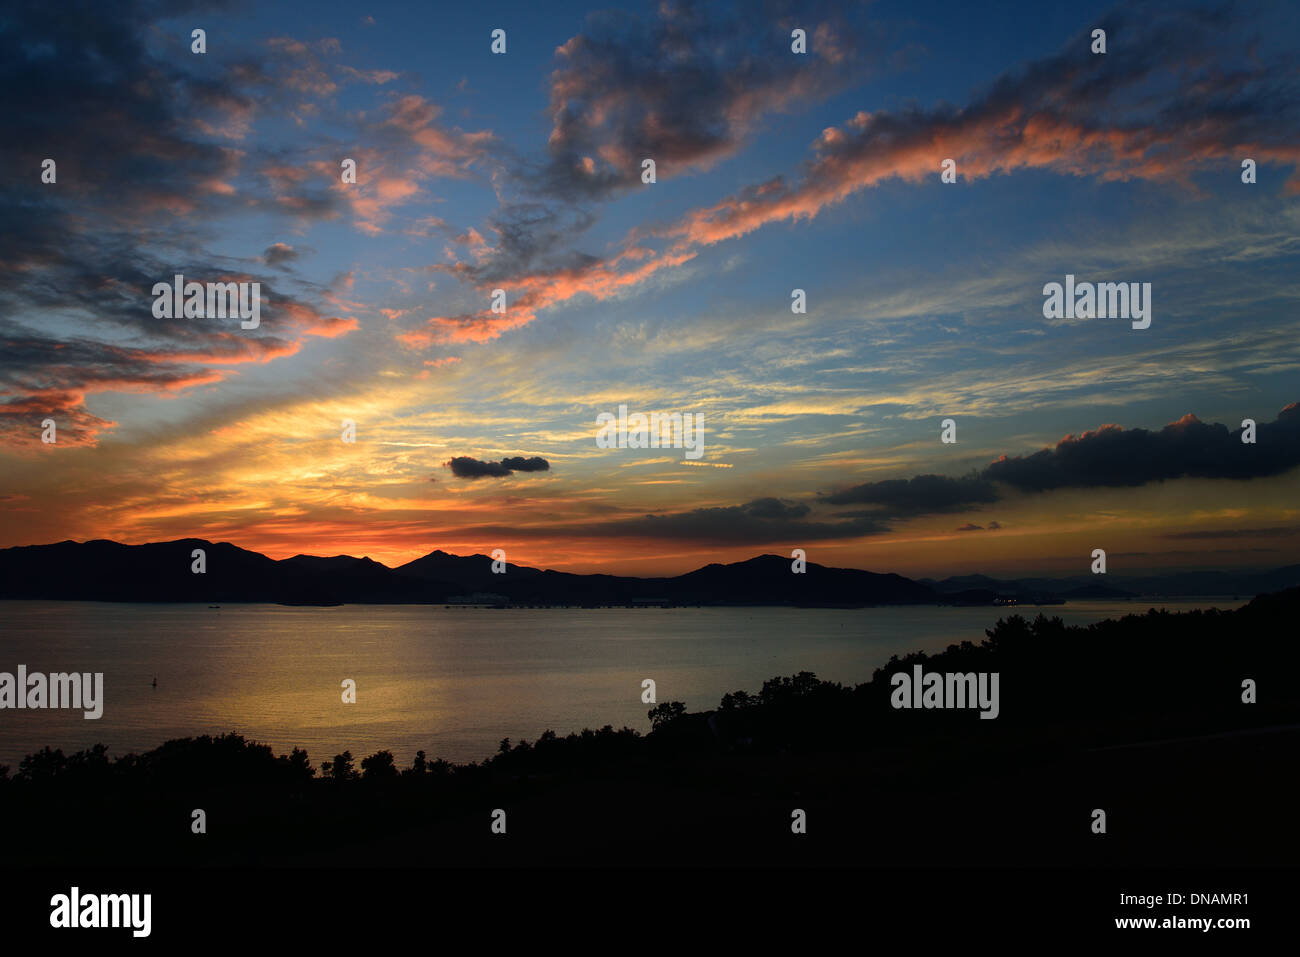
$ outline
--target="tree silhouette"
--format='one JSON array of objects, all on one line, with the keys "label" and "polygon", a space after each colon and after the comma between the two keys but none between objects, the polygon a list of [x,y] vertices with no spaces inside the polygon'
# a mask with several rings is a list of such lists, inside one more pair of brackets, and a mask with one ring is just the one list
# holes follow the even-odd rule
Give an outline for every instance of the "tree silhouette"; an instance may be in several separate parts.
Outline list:
[{"label": "tree silhouette", "polygon": [[422,776],[427,772],[428,768],[425,751],[418,750],[413,761],[411,768],[402,773],[408,776]]},{"label": "tree silhouette", "polygon": [[742,709],[758,703],[758,699],[742,689],[732,693],[728,693],[723,696],[720,703],[720,709],[726,711]]},{"label": "tree silhouette", "polygon": [[348,749],[335,756],[330,769],[330,776],[337,781],[345,781],[355,779],[357,774],[353,766],[353,757]]},{"label": "tree silhouette", "polygon": [[391,751],[383,750],[361,760],[363,775],[366,780],[376,780],[389,779],[398,777],[398,772]]},{"label": "tree silhouette", "polygon": [[648,716],[653,730],[658,730],[684,715],[687,709],[684,702],[662,702],[648,712]]},{"label": "tree silhouette", "polygon": [[308,752],[303,749],[294,747],[287,761],[295,780],[301,782],[311,779],[314,775],[314,771],[310,762]]}]

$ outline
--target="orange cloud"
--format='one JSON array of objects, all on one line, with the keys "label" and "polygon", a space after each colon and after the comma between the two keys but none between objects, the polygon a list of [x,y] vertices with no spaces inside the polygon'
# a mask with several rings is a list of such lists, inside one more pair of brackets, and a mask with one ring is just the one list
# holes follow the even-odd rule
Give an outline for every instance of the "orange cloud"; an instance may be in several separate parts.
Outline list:
[{"label": "orange cloud", "polygon": [[[422,347],[442,343],[484,342],[497,338],[505,332],[532,323],[539,311],[585,294],[599,301],[610,298],[626,289],[637,286],[662,269],[676,267],[694,257],[693,251],[659,255],[638,247],[607,260],[587,266],[555,270],[522,276],[503,286],[507,293],[507,311],[501,315],[488,310],[451,317],[429,318],[425,328],[397,335],[397,339],[410,347]],[[462,262],[448,268],[454,274],[469,276]],[[623,262],[637,262],[641,264],[626,270],[621,268]],[[478,283],[486,291],[492,284]]]}]

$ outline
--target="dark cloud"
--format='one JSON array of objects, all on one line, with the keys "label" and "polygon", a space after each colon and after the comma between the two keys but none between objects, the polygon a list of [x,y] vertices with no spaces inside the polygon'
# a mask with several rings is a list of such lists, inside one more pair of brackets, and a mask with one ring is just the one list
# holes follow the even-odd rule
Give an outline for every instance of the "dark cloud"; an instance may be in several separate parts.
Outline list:
[{"label": "dark cloud", "polygon": [[[1300,466],[1300,402],[1286,406],[1273,421],[1257,423],[1255,444],[1242,443],[1242,429],[1201,422],[1192,413],[1158,431],[1125,428],[1112,423],[1078,436],[1068,435],[1055,446],[1026,456],[1003,456],[979,472],[955,478],[930,474],[867,483],[822,496],[821,501],[833,505],[867,505],[873,508],[863,512],[840,513],[846,517],[877,518],[884,521],[917,515],[946,513],[1003,500],[1007,488],[1029,494],[1067,488],[1133,487],[1182,478],[1245,480],[1275,476]],[[1182,533],[1170,537],[1219,537],[1219,533]],[[968,525],[957,531],[975,531],[979,527]],[[988,530],[1002,527],[996,522],[989,522]],[[1243,535],[1264,533],[1246,530]]]},{"label": "dark cloud", "polygon": [[[1062,488],[1132,486],[1185,477],[1211,477],[1242,480],[1279,474],[1300,464],[1300,403],[1285,407],[1275,421],[1258,424],[1256,445],[1246,445],[1240,442],[1240,431],[1203,423],[1190,415],[1158,431],[1110,426],[1078,436],[1069,435],[1054,447],[1023,457],[1003,457],[981,471],[957,478],[931,474],[866,483],[820,497],[820,504],[866,506],[863,510],[841,511],[828,521],[807,521],[811,506],[768,497],[737,506],[706,508],[681,513],[616,520],[599,527],[601,533],[739,543],[795,542],[859,537],[887,533],[897,522],[923,515],[957,512],[1004,500],[1007,489],[1030,493]],[[959,532],[995,531],[1003,527],[995,520],[983,525],[967,523],[955,529]]]},{"label": "dark cloud", "polygon": [[502,459],[501,466],[510,471],[535,472],[549,470],[550,466],[548,461],[541,457],[526,458],[522,457],[509,457]]},{"label": "dark cloud", "polygon": [[549,461],[540,457],[527,458],[519,457],[506,458],[499,462],[482,461],[468,456],[453,457],[444,465],[457,477],[472,479],[491,477],[506,477],[516,472],[536,472],[550,470]]},{"label": "dark cloud", "polygon": [[147,216],[162,209],[192,209],[205,184],[219,181],[236,169],[237,154],[204,141],[193,130],[193,114],[223,107],[237,107],[244,97],[233,89],[187,75],[144,45],[150,21],[191,11],[195,4],[73,2],[61,5],[21,1],[7,4],[0,25],[0,87],[6,91],[0,102],[0,127],[5,130],[6,161],[15,173],[22,171],[24,186],[36,180],[43,157],[57,161],[58,184],[44,186],[34,199],[43,204],[64,197],[110,205],[122,215]]},{"label": "dark cloud", "polygon": [[454,457],[445,464],[456,477],[463,478],[503,477],[511,475],[511,471],[499,462],[488,462],[479,460],[466,456]]},{"label": "dark cloud", "polygon": [[885,533],[890,530],[886,524],[867,518],[854,518],[823,522],[804,520],[811,510],[807,505],[771,498],[760,498],[741,505],[699,508],[677,513],[630,515],[625,513],[599,521],[570,524],[551,524],[527,528],[485,524],[467,527],[466,533],[487,538],[498,538],[503,534],[552,540],[560,537],[585,538],[654,539],[703,544],[771,546],[789,549],[804,543],[819,541],[846,540]]},{"label": "dark cloud", "polygon": [[1171,556],[1186,556],[1203,557],[1208,555],[1223,554],[1237,555],[1244,554],[1272,554],[1281,551],[1280,548],[1227,548],[1184,550],[1173,550],[1157,552],[1143,551],[1109,553],[1112,558],[1148,557],[1167,558]]},{"label": "dark cloud", "polygon": [[[246,52],[245,46],[213,43],[204,56],[190,54],[189,28],[159,27],[165,19],[220,14],[235,3],[131,0],[109,3],[79,0],[57,5],[28,0],[6,3],[0,25],[0,124],[5,131],[5,162],[17,175],[0,184],[0,237],[12,238],[15,223],[23,240],[0,250],[1,269],[46,261],[50,251],[43,238],[101,229],[106,219],[133,246],[161,240],[188,247],[211,229],[211,220],[237,212],[260,211],[305,216],[334,216],[340,204],[324,184],[309,194],[299,195],[309,179],[300,149],[287,157],[244,142],[254,118],[301,108],[303,95],[289,83],[300,57],[281,48]],[[57,184],[39,184],[40,163],[47,157],[57,161]],[[235,179],[245,168],[261,174],[237,185]]]},{"label": "dark cloud", "polygon": [[1300,464],[1300,403],[1293,403],[1282,410],[1274,421],[1258,423],[1255,445],[1241,443],[1241,430],[1203,422],[1190,414],[1158,431],[1104,425],[1095,431],[1065,437],[1055,447],[1022,457],[1003,457],[983,470],[981,478],[1031,492],[1071,487],[1129,487],[1186,477],[1202,478],[1247,479],[1278,475]]},{"label": "dark cloud", "polygon": [[436,264],[434,268],[476,286],[483,287],[516,279],[525,275],[577,276],[603,261],[599,257],[575,251],[569,247],[596,222],[592,213],[570,207],[556,208],[537,203],[506,204],[488,220],[487,229],[496,238],[479,262],[459,261],[451,265]]},{"label": "dark cloud", "polygon": [[[583,30],[558,48],[551,83],[549,158],[525,175],[540,191],[566,199],[597,198],[640,182],[642,159],[654,158],[659,177],[710,164],[736,151],[763,116],[833,92],[880,58],[870,56],[873,45],[861,13],[831,3],[744,3],[728,7],[683,1],[662,3],[650,22],[620,11],[591,14]],[[807,54],[791,53],[791,29],[797,26],[807,32]]]},{"label": "dark cloud", "polygon": [[797,519],[805,517],[810,511],[810,507],[805,504],[789,502],[772,497],[767,497],[752,501],[743,507],[751,517],[766,519]]},{"label": "dark cloud", "polygon": [[[255,59],[225,60],[217,49],[202,57],[189,54],[189,31],[155,30],[158,20],[220,10],[225,3],[128,2],[9,3],[0,19],[0,125],[5,131],[5,166],[18,174],[0,183],[0,336],[6,351],[0,358],[0,442],[25,446],[36,423],[47,413],[88,441],[111,424],[85,411],[86,394],[101,391],[172,391],[221,380],[224,367],[291,355],[304,335],[338,336],[355,323],[321,315],[310,302],[247,272],[249,262],[205,252],[214,223],[238,210],[280,209],[278,198],[252,190],[231,201],[242,162],[253,166],[273,161],[253,148],[234,148],[255,111],[275,97],[275,79]],[[257,331],[239,329],[237,320],[157,320],[152,315],[152,285],[178,273],[195,282],[261,281],[262,325]],[[40,183],[41,161],[48,157],[58,164],[55,184]],[[267,250],[266,263],[284,262],[292,250],[280,243]],[[80,326],[76,331],[55,336],[48,329],[61,324]],[[159,259],[158,249],[172,250],[168,260]],[[28,325],[40,316],[40,332]]]},{"label": "dark cloud", "polygon": [[909,479],[895,479],[867,483],[825,496],[824,501],[835,505],[864,504],[882,507],[883,511],[896,515],[956,511],[974,505],[997,501],[997,491],[991,483],[975,475],[956,478],[926,473]]},{"label": "dark cloud", "polygon": [[[83,407],[88,394],[100,392],[172,392],[221,381],[235,365],[264,362],[297,353],[301,336],[337,336],[355,328],[355,320],[323,315],[305,301],[277,291],[268,281],[261,280],[261,324],[257,330],[241,330],[239,318],[157,319],[152,314],[152,283],[169,280],[176,271],[195,281],[257,281],[257,277],[191,262],[167,264],[132,258],[132,250],[116,251],[108,239],[68,236],[68,259],[40,270],[41,280],[17,285],[5,282],[0,269],[0,440],[5,445],[27,445],[32,422],[56,413],[79,420],[90,439],[109,424],[88,414]],[[54,314],[99,325],[92,335],[54,336],[28,329],[10,316]],[[120,343],[103,342],[115,330],[130,337]]]},{"label": "dark cloud", "polygon": [[1178,532],[1165,534],[1162,538],[1181,540],[1223,539],[1241,539],[1287,537],[1300,535],[1300,526],[1277,526],[1271,527]]},{"label": "dark cloud", "polygon": [[887,525],[869,517],[857,517],[831,522],[804,521],[811,508],[807,505],[788,503],[772,498],[761,498],[742,505],[702,508],[674,514],[658,515],[651,514],[574,529],[574,533],[684,540],[718,544],[741,544],[798,543],[853,538],[884,533],[889,530]]},{"label": "dark cloud", "polygon": [[284,243],[274,243],[264,251],[263,259],[267,266],[278,266],[299,259],[299,253],[292,247]]},{"label": "dark cloud", "polygon": [[955,529],[956,532],[993,531],[1001,528],[1000,522],[992,521],[985,526],[972,523],[967,523]]}]

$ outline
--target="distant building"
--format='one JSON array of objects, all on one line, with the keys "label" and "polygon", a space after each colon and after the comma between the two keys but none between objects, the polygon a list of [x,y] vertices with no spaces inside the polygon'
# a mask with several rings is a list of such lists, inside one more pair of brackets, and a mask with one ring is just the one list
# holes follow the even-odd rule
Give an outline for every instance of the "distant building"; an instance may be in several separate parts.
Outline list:
[{"label": "distant building", "polygon": [[508,596],[492,593],[475,592],[471,594],[451,597],[446,600],[446,604],[491,605],[507,604],[510,600]]}]

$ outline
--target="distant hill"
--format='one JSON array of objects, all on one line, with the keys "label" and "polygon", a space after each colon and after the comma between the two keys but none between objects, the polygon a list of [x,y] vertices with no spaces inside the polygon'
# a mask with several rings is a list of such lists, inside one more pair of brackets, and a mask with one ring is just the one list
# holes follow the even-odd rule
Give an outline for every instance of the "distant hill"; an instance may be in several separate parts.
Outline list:
[{"label": "distant hill", "polygon": [[1163,575],[1129,576],[1118,574],[1075,576],[1063,579],[1030,578],[1024,579],[997,579],[982,575],[953,576],[942,580],[921,579],[920,583],[945,595],[954,596],[964,592],[985,591],[1029,602],[1037,598],[1060,599],[1117,599],[1162,596],[1179,596],[1188,597],[1237,595],[1245,598],[1300,585],[1300,565],[1291,565],[1271,570],[1239,572],[1209,571],[1177,572]]},{"label": "distant hill", "polygon": [[[438,549],[426,555],[393,569],[400,576],[428,581],[436,581],[452,583],[474,591],[494,591],[502,579],[502,575],[492,573],[492,558],[479,554],[466,557],[454,555]],[[507,562],[505,575],[517,579],[537,576],[543,573],[537,569],[513,564]]]},{"label": "distant hill", "polygon": [[[808,564],[804,574],[793,574],[788,557],[764,555],[732,564],[711,564],[676,577],[653,578],[571,573],[507,564],[505,574],[494,574],[489,555],[458,556],[439,550],[393,569],[365,557],[299,555],[278,561],[228,543],[186,539],[133,546],[102,540],[0,549],[0,599],[90,600],[140,602],[421,603],[477,601],[523,605],[724,605],[861,606],[911,604],[997,605],[1167,595],[1252,595],[1300,585],[1300,566],[1250,573],[1191,572],[1145,578],[1082,576],[1072,578],[1001,580],[979,575],[917,581],[897,575]],[[206,573],[193,574],[191,553],[202,548],[206,555]]]},{"label": "distant hill", "polygon": [[[423,603],[497,599],[524,605],[684,604],[805,605],[863,605],[933,603],[941,600],[933,589],[900,576],[808,564],[804,574],[793,574],[789,559],[768,555],[729,565],[713,564],[681,576],[658,578],[574,574],[507,564],[505,574],[493,574],[490,556],[457,556],[439,550],[394,569],[364,557],[299,555],[279,561],[229,544],[186,538],[174,542],[128,545],[102,540],[0,549],[0,599],[92,600],[142,602]],[[194,549],[205,551],[206,571],[201,575],[191,571]]]},{"label": "distant hill", "polygon": [[[387,567],[367,559],[300,556],[280,561],[228,544],[197,539],[132,546],[104,540],[0,549],[0,598],[152,602],[401,602],[425,600],[439,590],[431,583],[418,583],[397,576]],[[206,573],[197,575],[191,571],[193,549],[205,551]]]},{"label": "distant hill", "polygon": [[901,604],[934,603],[938,597],[931,588],[895,574],[881,574],[858,570],[830,568],[808,562],[806,574],[792,575],[790,559],[772,555],[764,555],[742,562],[727,565],[713,564],[667,581],[691,600],[703,600],[707,595],[717,602],[756,604],[765,596],[780,596],[787,601],[808,604]]}]

